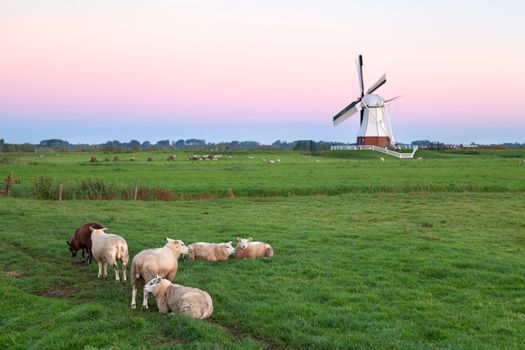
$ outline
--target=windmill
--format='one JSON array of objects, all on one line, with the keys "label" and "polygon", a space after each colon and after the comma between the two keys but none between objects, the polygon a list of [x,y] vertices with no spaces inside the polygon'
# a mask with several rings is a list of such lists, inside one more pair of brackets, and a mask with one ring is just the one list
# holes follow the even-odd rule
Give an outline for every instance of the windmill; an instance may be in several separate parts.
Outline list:
[{"label": "windmill", "polygon": [[382,147],[387,147],[395,144],[395,140],[390,125],[388,114],[388,103],[400,96],[385,101],[381,96],[372,93],[386,83],[386,74],[383,74],[378,81],[374,84],[365,92],[364,87],[362,66],[363,68],[363,59],[360,54],[356,61],[357,66],[358,78],[361,94],[359,98],[351,103],[332,118],[335,127],[356,113],[360,109],[360,127],[357,136],[357,145],[374,145]]}]

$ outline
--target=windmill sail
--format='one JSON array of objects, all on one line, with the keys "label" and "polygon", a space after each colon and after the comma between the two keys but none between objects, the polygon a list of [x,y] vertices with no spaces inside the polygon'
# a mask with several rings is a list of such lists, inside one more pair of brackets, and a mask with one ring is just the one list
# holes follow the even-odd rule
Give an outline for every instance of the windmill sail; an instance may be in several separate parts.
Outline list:
[{"label": "windmill sail", "polygon": [[386,83],[386,74],[383,74],[378,81],[367,90],[366,94],[370,94],[374,92],[376,90],[381,86]]},{"label": "windmill sail", "polygon": [[360,101],[362,99],[360,99],[353,102],[346,107],[333,117],[333,121],[334,125],[335,126],[341,123],[345,120],[347,119],[357,112],[357,105]]}]

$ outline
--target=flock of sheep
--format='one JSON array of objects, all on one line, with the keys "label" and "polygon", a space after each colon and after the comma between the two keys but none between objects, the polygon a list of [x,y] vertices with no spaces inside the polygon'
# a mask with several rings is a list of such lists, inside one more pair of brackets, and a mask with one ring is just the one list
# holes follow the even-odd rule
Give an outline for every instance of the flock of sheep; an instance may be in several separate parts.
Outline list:
[{"label": "flock of sheep", "polygon": [[[167,238],[167,242],[163,247],[143,250],[133,257],[130,275],[132,287],[132,295],[131,308],[136,309],[137,286],[144,285],[143,302],[143,309],[148,309],[148,294],[151,293],[156,299],[159,313],[177,312],[195,318],[207,318],[213,313],[213,304],[210,296],[206,291],[171,283],[178,270],[178,259],[182,256],[191,261],[197,259],[212,261],[226,260],[231,256],[236,259],[252,259],[260,257],[273,257],[273,249],[269,244],[261,242],[253,242],[251,238],[237,238],[238,244],[234,249],[231,242],[215,244],[215,243],[198,242],[186,246],[183,241]],[[87,263],[91,262],[92,256],[99,264],[98,278],[106,277],[108,264],[114,268],[116,283],[120,282],[118,263],[120,259],[122,267],[122,283],[126,284],[126,269],[129,259],[127,242],[121,236],[106,233],[107,228],[96,222],[90,222],[77,228],[71,241],[66,241],[74,258],[80,249],[82,253],[82,261],[85,262],[87,252]]]}]

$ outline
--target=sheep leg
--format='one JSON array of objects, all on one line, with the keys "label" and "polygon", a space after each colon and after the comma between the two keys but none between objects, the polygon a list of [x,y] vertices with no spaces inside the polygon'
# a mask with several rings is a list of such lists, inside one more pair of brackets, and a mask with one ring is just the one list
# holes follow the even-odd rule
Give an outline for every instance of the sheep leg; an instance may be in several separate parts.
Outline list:
[{"label": "sheep leg", "polygon": [[127,280],[126,279],[126,266],[124,263],[122,266],[122,281],[123,285],[126,285]]},{"label": "sheep leg", "polygon": [[85,251],[83,247],[82,250],[82,263],[85,263]]},{"label": "sheep leg", "polygon": [[132,309],[136,309],[136,299],[137,289],[135,285],[133,285],[132,288],[132,298],[131,307]]},{"label": "sheep leg", "polygon": [[143,302],[143,310],[148,309],[148,293],[145,289],[144,291]]},{"label": "sheep leg", "polygon": [[119,273],[118,264],[116,261],[113,266],[114,267],[115,275],[115,282],[118,283],[120,282]]},{"label": "sheep leg", "polygon": [[102,272],[102,263],[99,261],[97,261],[99,269],[98,275],[97,278],[101,278]]},{"label": "sheep leg", "polygon": [[107,277],[107,267],[108,263],[106,259],[104,259],[104,268],[103,277]]}]

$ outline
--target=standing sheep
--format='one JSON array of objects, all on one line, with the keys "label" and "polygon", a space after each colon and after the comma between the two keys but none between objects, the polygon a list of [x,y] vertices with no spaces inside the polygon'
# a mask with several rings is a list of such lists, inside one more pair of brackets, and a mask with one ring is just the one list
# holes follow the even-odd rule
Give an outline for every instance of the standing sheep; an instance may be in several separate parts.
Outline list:
[{"label": "standing sheep", "polygon": [[[131,308],[135,310],[136,306],[137,283],[145,284],[150,281],[157,275],[171,281],[175,276],[178,268],[178,258],[182,255],[188,254],[188,247],[180,240],[175,240],[167,238],[167,242],[164,247],[144,250],[140,252],[133,258],[131,267],[132,295]],[[143,303],[143,309],[148,309],[148,292],[144,290]]]},{"label": "standing sheep", "polygon": [[261,242],[253,242],[251,237],[247,239],[241,238],[237,238],[238,244],[233,255],[235,259],[254,259],[258,257],[270,257],[274,256],[273,249],[269,244]]},{"label": "standing sheep", "polygon": [[126,267],[129,259],[127,242],[122,237],[112,234],[107,234],[104,232],[108,228],[97,229],[89,227],[92,233],[91,235],[92,245],[92,254],[99,266],[98,278],[102,277],[102,262],[104,266],[103,277],[107,277],[107,267],[108,263],[115,268],[115,282],[120,282],[118,267],[118,260],[121,260],[122,264],[122,280],[123,284],[126,284]]},{"label": "standing sheep", "polygon": [[72,241],[66,241],[72,254],[72,257],[76,257],[78,250],[82,249],[82,262],[85,262],[85,252],[87,252],[87,261],[89,265],[92,260],[92,256],[91,249],[92,247],[91,234],[90,226],[96,229],[101,229],[104,227],[100,224],[95,222],[90,222],[92,223],[87,223],[77,228],[71,240]]},{"label": "standing sheep", "polygon": [[152,293],[156,299],[159,312],[163,314],[170,312],[177,312],[195,318],[202,319],[207,318],[213,313],[213,304],[210,295],[206,292],[196,288],[187,287],[171,283],[168,279],[163,279],[158,275],[154,278],[144,287],[144,293]]},{"label": "standing sheep", "polygon": [[226,260],[234,253],[234,249],[232,245],[232,241],[228,241],[230,242],[217,244],[213,243],[199,242],[191,244],[188,247],[189,252],[188,257],[190,261],[197,259],[201,259],[211,261],[217,261]]}]

